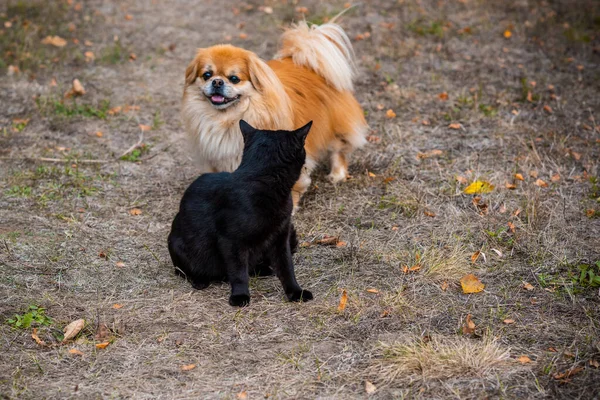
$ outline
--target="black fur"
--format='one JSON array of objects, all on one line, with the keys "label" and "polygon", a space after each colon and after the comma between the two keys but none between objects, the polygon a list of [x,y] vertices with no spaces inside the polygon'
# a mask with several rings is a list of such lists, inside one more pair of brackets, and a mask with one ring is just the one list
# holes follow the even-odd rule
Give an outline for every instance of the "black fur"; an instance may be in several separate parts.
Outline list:
[{"label": "black fur", "polygon": [[261,275],[272,273],[271,267],[280,279],[286,295],[290,301],[307,301],[313,298],[312,294],[299,286],[295,278],[292,255],[297,246],[296,232],[291,222],[292,205],[291,190],[298,178],[305,161],[304,143],[312,122],[295,131],[263,131],[254,129],[244,121],[239,121],[244,140],[244,149],[241,164],[233,173],[215,173],[202,175],[192,183],[183,196],[178,213],[174,219],[168,241],[170,255],[177,272],[187,277],[196,289],[207,288],[211,281],[228,280],[232,288],[229,303],[233,306],[246,306],[250,301],[248,281],[251,272]]}]

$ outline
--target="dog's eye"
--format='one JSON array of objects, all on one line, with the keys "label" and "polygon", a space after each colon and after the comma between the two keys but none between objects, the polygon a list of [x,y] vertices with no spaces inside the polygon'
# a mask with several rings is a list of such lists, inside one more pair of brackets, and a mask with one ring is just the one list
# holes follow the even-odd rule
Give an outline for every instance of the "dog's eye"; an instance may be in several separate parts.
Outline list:
[{"label": "dog's eye", "polygon": [[230,76],[229,79],[231,83],[236,84],[240,82],[240,78],[234,75],[232,76]]},{"label": "dog's eye", "polygon": [[202,76],[204,80],[207,80],[211,78],[212,76],[212,72],[206,71],[208,72],[205,72]]}]

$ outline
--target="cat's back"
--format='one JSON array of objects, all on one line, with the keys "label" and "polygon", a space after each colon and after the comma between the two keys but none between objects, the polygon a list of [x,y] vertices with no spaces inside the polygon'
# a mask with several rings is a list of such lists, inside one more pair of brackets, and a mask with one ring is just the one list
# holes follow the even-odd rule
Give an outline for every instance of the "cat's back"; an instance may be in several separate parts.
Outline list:
[{"label": "cat's back", "polygon": [[181,201],[180,211],[194,211],[200,208],[211,208],[218,205],[222,198],[227,196],[230,191],[231,183],[231,174],[227,172],[212,173],[201,175],[187,188]]}]

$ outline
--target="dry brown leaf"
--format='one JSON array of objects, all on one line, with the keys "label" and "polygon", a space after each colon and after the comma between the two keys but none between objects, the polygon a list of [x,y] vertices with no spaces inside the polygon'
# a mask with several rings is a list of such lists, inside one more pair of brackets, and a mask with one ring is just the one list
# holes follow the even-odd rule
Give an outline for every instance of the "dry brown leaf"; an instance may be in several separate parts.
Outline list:
[{"label": "dry brown leaf", "polygon": [[443,151],[438,149],[433,149],[435,150],[431,150],[424,153],[421,152],[417,153],[417,159],[425,159],[434,157],[439,156],[443,154]]},{"label": "dry brown leaf", "polygon": [[439,94],[438,93],[438,98],[443,101],[444,101],[448,100],[448,96],[447,92],[443,92]]},{"label": "dry brown leaf", "polygon": [[94,60],[95,60],[95,54],[91,51],[86,51],[84,54],[86,61],[86,62],[90,62]]},{"label": "dry brown leaf", "polygon": [[85,324],[85,320],[83,319],[79,319],[74,321],[67,325],[64,329],[64,335],[63,342],[65,342],[72,339],[76,337],[78,333],[82,330]]},{"label": "dry brown leaf", "polygon": [[268,6],[266,7],[264,7],[263,11],[267,14],[272,14],[273,12],[273,8]]},{"label": "dry brown leaf", "polygon": [[68,353],[75,355],[83,356],[84,354],[84,353],[77,349],[73,348],[69,350]]},{"label": "dry brown leaf", "polygon": [[244,40],[248,38],[248,34],[244,33],[240,33],[239,36],[240,39]]},{"label": "dry brown leaf", "polygon": [[129,209],[129,214],[133,216],[141,215],[142,214],[142,210],[138,208],[134,208],[130,210]]},{"label": "dry brown leaf", "polygon": [[464,276],[460,281],[463,293],[467,294],[476,293],[480,292],[484,290],[485,286],[476,276],[472,274],[467,274],[469,275]]},{"label": "dry brown leaf", "polygon": [[533,170],[529,172],[529,176],[535,179],[536,178],[538,178],[538,172],[535,170]]},{"label": "dry brown leaf", "polygon": [[115,265],[120,268],[125,267],[125,263],[121,261],[117,261]]},{"label": "dry brown leaf", "polygon": [[521,181],[524,181],[524,178],[522,174],[518,173],[516,173],[515,175],[514,173],[514,178]]},{"label": "dry brown leaf", "polygon": [[368,174],[369,177],[374,178],[377,176],[377,175],[369,171]]},{"label": "dry brown leaf", "polygon": [[110,343],[111,342],[105,342],[101,343],[98,343],[94,346],[98,349],[103,349],[107,347]]},{"label": "dry brown leaf", "polygon": [[528,91],[527,96],[526,98],[528,102],[533,102],[533,98],[532,93],[531,91]]},{"label": "dry brown leaf", "polygon": [[367,291],[367,292],[376,294],[379,293],[379,290],[374,288],[369,288],[365,290]]},{"label": "dry brown leaf", "polygon": [[388,109],[386,112],[386,117],[390,119],[394,118],[396,117],[396,113],[391,109]]},{"label": "dry brown leaf", "polygon": [[377,389],[375,385],[369,381],[365,381],[365,390],[367,394],[374,394]]},{"label": "dry brown leaf", "polygon": [[516,228],[514,224],[513,223],[509,221],[508,224],[507,222],[510,232],[514,233],[516,232]]},{"label": "dry brown leaf", "polygon": [[544,187],[544,188],[548,187],[548,184],[543,180],[538,178],[535,182],[535,186],[536,185],[540,187]]},{"label": "dry brown leaf", "polygon": [[561,178],[559,174],[558,173],[554,173],[556,174],[552,175],[551,180],[552,182],[556,182],[560,181]]},{"label": "dry brown leaf", "polygon": [[37,328],[33,328],[33,330],[31,336],[36,342],[38,345],[42,346],[46,346],[46,343],[42,340],[39,337],[37,333]]},{"label": "dry brown leaf", "polygon": [[516,323],[515,322],[515,320],[513,319],[507,319],[503,320],[503,323],[508,325]]},{"label": "dry brown leaf", "polygon": [[530,291],[534,290],[534,287],[529,283],[524,281],[522,287],[528,291]]},{"label": "dry brown leaf", "polygon": [[600,368],[600,361],[594,359],[590,359],[589,361],[589,365],[594,367],[596,368]]},{"label": "dry brown leaf", "polygon": [[442,291],[446,291],[449,286],[448,282],[446,281],[444,281],[440,286],[440,287]]},{"label": "dry brown leaf", "polygon": [[121,309],[123,306],[123,304],[120,304],[117,303],[113,304],[112,308],[115,309]]},{"label": "dry brown leaf", "polygon": [[428,210],[424,210],[424,214],[427,216],[431,217],[435,217],[436,215],[436,214]]},{"label": "dry brown leaf", "polygon": [[462,184],[467,184],[468,182],[467,178],[466,178],[462,176],[456,176],[455,180]]},{"label": "dry brown leaf", "polygon": [[343,241],[339,241],[336,243],[336,247],[341,248],[339,247],[344,247],[348,244],[347,243]]},{"label": "dry brown leaf", "polygon": [[348,294],[347,296],[347,291],[344,289],[341,296],[338,307],[338,312],[343,312],[345,309],[347,304]]},{"label": "dry brown leaf", "polygon": [[247,400],[248,398],[247,392],[246,391],[242,391],[236,395],[237,399],[242,400]]},{"label": "dry brown leaf", "polygon": [[83,86],[79,80],[78,79],[74,79],[72,83],[72,88],[68,91],[65,93],[65,97],[68,98],[74,96],[80,96],[85,94],[86,92]]},{"label": "dry brown leaf", "polygon": [[120,113],[122,109],[122,106],[117,106],[108,110],[107,113],[110,115],[114,115]]},{"label": "dry brown leaf", "polygon": [[315,241],[312,243],[319,245],[335,245],[338,243],[339,239],[339,237],[335,236],[324,235],[322,239]]},{"label": "dry brown leaf", "polygon": [[44,44],[52,45],[56,47],[63,47],[67,44],[66,40],[58,36],[48,36],[42,40],[41,43]]},{"label": "dry brown leaf", "polygon": [[517,359],[521,364],[525,364],[533,362],[532,361],[528,356],[524,355],[523,355],[517,358],[519,359]]},{"label": "dry brown leaf", "polygon": [[133,19],[133,16],[129,14],[126,14],[125,17],[125,19],[129,21]]},{"label": "dry brown leaf", "polygon": [[448,128],[452,129],[457,130],[461,128],[461,124],[457,123],[453,123],[449,125],[448,124]]},{"label": "dry brown leaf", "polygon": [[471,314],[468,314],[465,320],[465,322],[462,329],[462,333],[465,335],[473,334],[475,331],[476,324],[473,322],[471,318]]},{"label": "dry brown leaf", "polygon": [[481,253],[480,251],[476,251],[476,252],[472,254],[471,258],[471,262],[474,263],[477,261]]},{"label": "dry brown leaf", "polygon": [[554,113],[553,112],[552,108],[548,105],[544,105],[543,107],[544,111],[545,111],[550,114]]},{"label": "dry brown leaf", "polygon": [[509,30],[505,30],[503,34],[504,38],[508,39],[512,37],[512,32]]},{"label": "dry brown leaf", "polygon": [[148,131],[152,129],[152,127],[148,125],[140,124],[139,123],[139,128],[143,131]]},{"label": "dry brown leaf", "polygon": [[518,187],[514,184],[510,184],[512,183],[505,182],[505,186],[507,188],[505,189],[514,190]]},{"label": "dry brown leaf", "polygon": [[103,137],[103,133],[101,131],[97,131],[96,133],[95,131],[95,136],[99,137]]},{"label": "dry brown leaf", "polygon": [[183,371],[187,371],[192,370],[197,367],[196,366],[195,364],[187,364],[189,365],[185,365],[181,366],[181,370]]},{"label": "dry brown leaf", "polygon": [[553,376],[554,378],[558,380],[568,378],[584,370],[584,367],[579,366],[581,367],[578,367],[572,368],[562,373],[558,373]]}]

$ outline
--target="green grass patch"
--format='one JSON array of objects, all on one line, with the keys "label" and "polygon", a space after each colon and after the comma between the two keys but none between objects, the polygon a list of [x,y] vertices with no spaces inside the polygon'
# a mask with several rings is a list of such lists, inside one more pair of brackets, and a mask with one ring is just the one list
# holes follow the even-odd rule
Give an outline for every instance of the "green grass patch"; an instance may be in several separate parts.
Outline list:
[{"label": "green grass patch", "polygon": [[11,318],[9,318],[6,322],[13,327],[19,329],[27,329],[31,327],[48,326],[52,324],[52,319],[45,314],[45,309],[41,307],[34,305],[30,305],[24,313],[20,314],[16,314]]},{"label": "green grass patch", "polygon": [[445,31],[444,26],[444,22],[438,20],[428,23],[422,20],[417,20],[408,24],[407,28],[411,31],[415,33],[420,36],[435,36],[440,38],[444,37]]}]

